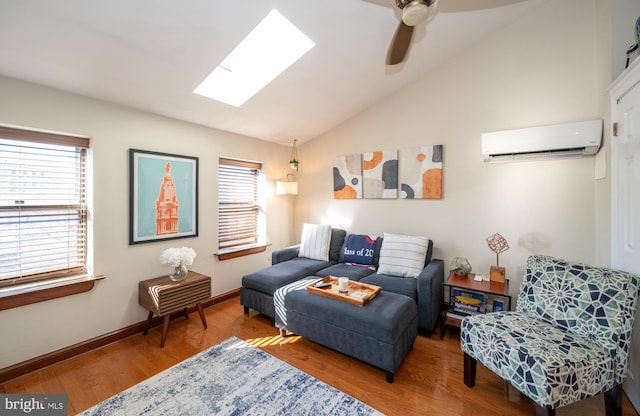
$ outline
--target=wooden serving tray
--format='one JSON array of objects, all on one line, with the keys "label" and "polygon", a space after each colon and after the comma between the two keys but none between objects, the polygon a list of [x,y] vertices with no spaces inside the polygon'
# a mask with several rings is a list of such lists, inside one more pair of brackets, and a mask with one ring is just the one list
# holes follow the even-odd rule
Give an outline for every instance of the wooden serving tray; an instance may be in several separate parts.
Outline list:
[{"label": "wooden serving tray", "polygon": [[[376,296],[381,291],[380,287],[368,284],[350,280],[347,292],[340,292],[338,289],[338,277],[332,276],[328,276],[326,277],[315,281],[306,287],[309,292],[353,304],[359,306],[363,306]],[[319,283],[327,283],[331,283],[331,287],[318,288],[314,286]]]}]

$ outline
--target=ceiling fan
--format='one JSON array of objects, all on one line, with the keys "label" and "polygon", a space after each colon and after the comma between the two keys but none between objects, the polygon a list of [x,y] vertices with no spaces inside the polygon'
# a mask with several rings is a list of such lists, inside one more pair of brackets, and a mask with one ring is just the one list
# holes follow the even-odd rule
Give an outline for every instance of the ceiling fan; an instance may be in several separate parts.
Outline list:
[{"label": "ceiling fan", "polygon": [[386,65],[394,65],[400,63],[404,60],[412,39],[413,31],[415,26],[426,21],[429,14],[429,7],[434,4],[437,0],[395,0],[395,4],[402,12],[402,17],[395,32],[388,50],[386,60]]},{"label": "ceiling fan", "polygon": [[[386,65],[395,65],[401,63],[404,59],[408,51],[412,39],[414,27],[425,22],[429,17],[433,18],[437,13],[444,12],[458,12],[471,11],[505,6],[525,1],[523,0],[393,0],[402,13],[402,18],[395,32],[388,50],[386,60]],[[382,5],[383,0],[365,0],[377,3]],[[389,0],[384,0],[385,5],[388,5]]]}]

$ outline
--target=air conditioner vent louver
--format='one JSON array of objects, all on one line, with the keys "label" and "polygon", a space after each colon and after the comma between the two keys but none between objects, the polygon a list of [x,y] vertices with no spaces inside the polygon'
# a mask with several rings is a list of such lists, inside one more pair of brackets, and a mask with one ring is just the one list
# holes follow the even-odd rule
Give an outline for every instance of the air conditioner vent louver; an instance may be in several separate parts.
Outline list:
[{"label": "air conditioner vent louver", "polygon": [[596,154],[600,146],[602,138],[602,120],[587,121],[504,131],[486,133],[481,135],[483,159],[487,162],[548,159],[553,158],[563,158],[587,156]]}]

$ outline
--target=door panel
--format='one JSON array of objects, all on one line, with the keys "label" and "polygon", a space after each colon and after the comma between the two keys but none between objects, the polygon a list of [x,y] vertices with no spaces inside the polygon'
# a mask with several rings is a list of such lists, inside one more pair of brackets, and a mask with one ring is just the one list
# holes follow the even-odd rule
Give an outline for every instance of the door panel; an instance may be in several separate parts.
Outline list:
[{"label": "door panel", "polygon": [[[633,88],[625,93],[611,113],[620,121],[618,127],[618,136],[612,138],[613,153],[612,158],[612,262],[613,268],[640,274],[640,245],[638,240],[640,233],[640,85]],[[624,385],[624,390],[636,409],[640,412],[640,314],[637,310],[632,337],[631,350],[628,365],[629,374]]]}]

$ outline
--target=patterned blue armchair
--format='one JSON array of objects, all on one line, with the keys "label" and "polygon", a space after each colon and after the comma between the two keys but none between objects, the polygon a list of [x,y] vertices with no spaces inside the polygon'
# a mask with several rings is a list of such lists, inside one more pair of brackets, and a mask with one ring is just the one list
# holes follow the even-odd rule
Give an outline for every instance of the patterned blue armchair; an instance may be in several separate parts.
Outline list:
[{"label": "patterned blue armchair", "polygon": [[627,363],[635,310],[640,292],[639,277],[629,273],[577,263],[573,263],[546,256],[531,256],[527,263],[527,269],[520,288],[515,312],[506,311],[467,317],[461,323],[461,347],[464,353],[464,383],[470,387],[474,387],[477,360],[535,402],[537,415],[554,415],[557,408],[604,392],[606,416],[620,415],[622,408],[622,384],[627,374]]}]

